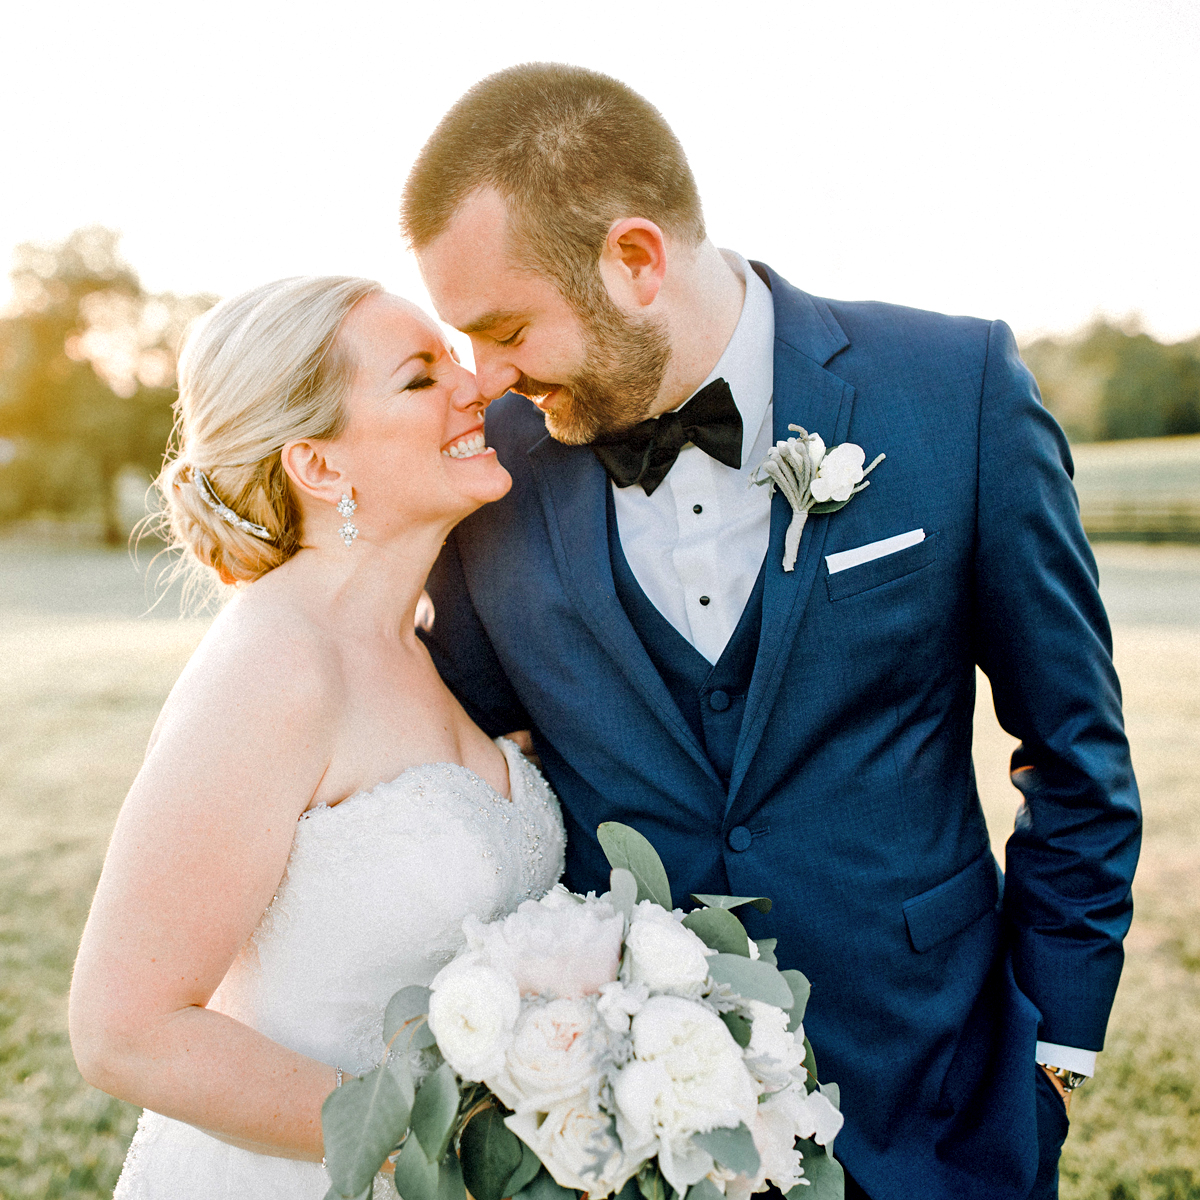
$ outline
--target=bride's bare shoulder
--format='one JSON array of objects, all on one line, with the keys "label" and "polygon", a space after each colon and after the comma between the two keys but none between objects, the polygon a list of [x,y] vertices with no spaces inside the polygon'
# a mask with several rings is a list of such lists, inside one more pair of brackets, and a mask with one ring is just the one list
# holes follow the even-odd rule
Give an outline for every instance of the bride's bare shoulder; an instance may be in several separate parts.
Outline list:
[{"label": "bride's bare shoulder", "polygon": [[253,728],[275,737],[306,742],[313,731],[325,725],[342,704],[340,661],[328,634],[309,613],[280,590],[251,587],[238,594],[220,611],[189,661],[167,699],[151,739],[151,747],[173,723],[222,727],[231,722],[248,734]]}]

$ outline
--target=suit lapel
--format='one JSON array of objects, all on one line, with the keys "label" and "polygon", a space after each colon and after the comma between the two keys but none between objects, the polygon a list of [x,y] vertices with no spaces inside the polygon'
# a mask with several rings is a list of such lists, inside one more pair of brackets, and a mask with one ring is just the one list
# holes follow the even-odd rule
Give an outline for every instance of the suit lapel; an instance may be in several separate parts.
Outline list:
[{"label": "suit lapel", "polygon": [[[830,446],[844,441],[848,433],[855,390],[822,365],[849,342],[826,308],[757,263],[753,266],[772,288],[776,318],[773,390],[773,436],[776,441],[795,435],[787,428],[791,423],[820,434]],[[730,780],[728,803],[733,804],[763,734],[784,674],[794,639],[818,572],[829,516],[810,516],[805,527],[793,573],[782,569],[784,536],[793,514],[785,497],[777,491],[773,498],[760,641]]]},{"label": "suit lapel", "polygon": [[589,448],[564,446],[547,435],[529,450],[528,456],[539,491],[556,565],[567,595],[621,675],[634,686],[673,737],[714,782],[721,786],[713,766],[674,702],[616,595],[609,554],[606,514],[607,477]]}]

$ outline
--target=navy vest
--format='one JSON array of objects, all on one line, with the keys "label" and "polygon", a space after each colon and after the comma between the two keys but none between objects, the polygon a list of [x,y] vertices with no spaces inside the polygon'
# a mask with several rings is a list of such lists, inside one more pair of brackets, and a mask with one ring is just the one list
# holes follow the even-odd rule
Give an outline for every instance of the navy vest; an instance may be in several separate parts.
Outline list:
[{"label": "navy vest", "polygon": [[759,643],[765,574],[762,568],[735,630],[716,664],[710,664],[665,618],[646,595],[629,566],[620,542],[611,487],[606,488],[609,551],[616,593],[634,629],[680,711],[695,734],[722,782],[728,785]]}]

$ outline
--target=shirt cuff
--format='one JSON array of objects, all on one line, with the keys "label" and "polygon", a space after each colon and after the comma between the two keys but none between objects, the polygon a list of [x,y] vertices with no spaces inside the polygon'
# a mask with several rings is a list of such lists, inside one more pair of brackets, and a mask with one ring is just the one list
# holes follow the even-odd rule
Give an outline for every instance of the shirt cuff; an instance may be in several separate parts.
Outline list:
[{"label": "shirt cuff", "polygon": [[1095,1074],[1096,1058],[1098,1052],[1038,1041],[1035,1050],[1035,1061],[1041,1063],[1091,1077]]}]

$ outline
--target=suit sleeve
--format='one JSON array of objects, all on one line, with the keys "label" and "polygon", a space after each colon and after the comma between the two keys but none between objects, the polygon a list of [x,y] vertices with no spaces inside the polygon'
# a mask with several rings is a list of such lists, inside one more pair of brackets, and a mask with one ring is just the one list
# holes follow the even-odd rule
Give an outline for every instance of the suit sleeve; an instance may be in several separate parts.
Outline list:
[{"label": "suit sleeve", "polygon": [[999,723],[1021,742],[1011,758],[1011,778],[1024,797],[1008,845],[1004,903],[1016,981],[1041,1012],[1040,1041],[1100,1050],[1123,962],[1122,940],[1132,919],[1131,885],[1140,843],[1141,813],[1123,722],[1109,626],[1099,595],[1096,565],[1080,523],[1068,445],[1056,422],[1042,406],[1035,381],[1021,360],[1010,329],[998,321],[990,329],[981,398],[975,576],[977,661],[991,681]]},{"label": "suit sleeve", "polygon": [[530,727],[531,721],[508,679],[469,594],[456,535],[452,532],[435,563],[426,585],[435,609],[433,631],[419,631],[440,675],[473,720],[491,737]]}]

